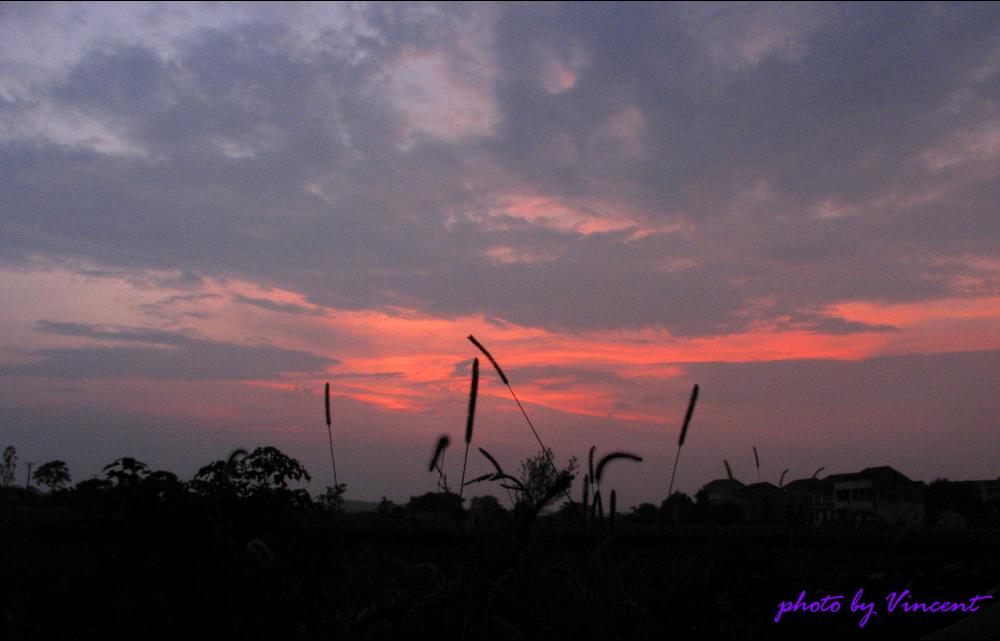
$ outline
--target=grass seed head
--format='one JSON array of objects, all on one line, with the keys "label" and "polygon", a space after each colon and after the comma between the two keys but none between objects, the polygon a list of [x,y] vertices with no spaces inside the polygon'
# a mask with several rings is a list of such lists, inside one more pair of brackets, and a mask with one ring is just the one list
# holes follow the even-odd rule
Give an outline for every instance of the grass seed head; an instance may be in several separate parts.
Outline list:
[{"label": "grass seed head", "polygon": [[683,446],[697,400],[699,392],[699,385],[695,384],[692,391],[679,439],[678,447]]},{"label": "grass seed head", "polygon": [[429,471],[433,471],[437,467],[442,456],[447,447],[450,445],[450,437],[447,435],[441,435],[438,439],[435,448],[434,453],[429,466]]},{"label": "grass seed head", "polygon": [[470,334],[468,338],[489,360],[505,385],[510,384],[507,377],[499,365],[489,351]]},{"label": "grass seed head", "polygon": [[471,383],[465,437],[466,444],[470,443],[472,439],[475,413],[478,392],[479,370],[479,360],[478,357],[473,360]]},{"label": "grass seed head", "polygon": [[324,399],[325,401],[325,418],[326,424],[329,428],[331,425],[330,394],[330,385],[328,381],[325,385]]}]

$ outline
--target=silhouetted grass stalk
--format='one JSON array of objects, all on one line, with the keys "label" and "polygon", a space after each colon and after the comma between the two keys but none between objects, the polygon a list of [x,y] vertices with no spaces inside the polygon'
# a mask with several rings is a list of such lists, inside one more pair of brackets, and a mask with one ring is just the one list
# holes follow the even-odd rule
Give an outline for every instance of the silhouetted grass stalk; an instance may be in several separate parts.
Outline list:
[{"label": "silhouetted grass stalk", "polygon": [[533,433],[547,460],[556,472],[558,471],[547,449],[541,439],[537,430],[530,419],[511,386],[507,377],[497,362],[487,349],[470,334],[468,338],[488,359],[494,367],[504,385],[506,386],[512,396]]},{"label": "silhouetted grass stalk", "polygon": [[757,472],[758,484],[760,481],[760,467],[758,454],[757,450],[755,446],[753,446],[753,451],[755,460],[755,464]]},{"label": "silhouetted grass stalk", "polygon": [[[593,510],[591,506],[596,497],[597,489],[594,482],[595,473],[594,470],[594,458],[596,450],[596,444],[590,448],[588,456],[588,472],[584,479],[584,491],[583,510],[584,520],[593,521]],[[589,497],[592,491],[594,494],[594,498]]]},{"label": "silhouetted grass stalk", "polygon": [[473,362],[471,383],[465,437],[465,451],[463,463],[462,480],[462,484],[460,490],[460,498],[464,495],[464,490],[469,447],[472,439],[476,403],[478,391],[479,369],[479,361],[477,356]]},{"label": "silhouetted grass stalk", "polygon": [[[593,463],[593,457],[596,447],[592,447],[589,458],[589,465],[590,473],[593,477],[591,481],[595,489],[595,501],[601,498],[601,482],[604,475],[604,471],[608,464],[616,460],[630,460],[636,462],[642,462],[642,457],[628,452],[613,452],[602,457],[595,467]],[[610,497],[611,521],[613,528],[614,522],[614,512],[616,504],[616,492],[612,489]],[[603,519],[603,504],[599,506],[600,514],[600,518]]]},{"label": "silhouetted grass stalk", "polygon": [[449,491],[446,477],[443,470],[443,463],[445,451],[450,444],[450,437],[447,435],[441,435],[437,441],[433,455],[429,465],[429,471],[437,470],[439,478],[438,483],[439,489],[445,492]]},{"label": "silhouetted grass stalk", "polygon": [[594,482],[598,492],[600,489],[601,482],[603,478],[603,473],[607,465],[613,461],[618,460],[630,460],[636,462],[642,462],[642,457],[628,452],[613,452],[602,457],[594,469]]},{"label": "silhouetted grass stalk", "polygon": [[328,436],[332,467],[334,479],[334,488],[336,489],[339,485],[337,475],[332,437],[332,427],[330,403],[330,385],[328,381],[325,385],[324,397],[325,403],[325,419],[328,430]]},{"label": "silhouetted grass stalk", "polygon": [[[506,386],[529,426],[537,441],[547,461],[551,467],[555,476],[558,477],[559,471],[554,462],[549,450],[542,441],[538,432],[510,384],[506,375],[498,363],[492,355],[471,333],[467,338],[484,354],[491,363],[504,385]],[[563,494],[570,503],[575,514],[582,527],[583,525],[583,520],[576,508],[576,504],[572,500],[568,487]]]},{"label": "silhouetted grass stalk", "polygon": [[679,438],[678,445],[668,490],[668,499],[672,494],[672,490],[678,465],[680,452],[685,441],[686,436],[693,413],[699,392],[699,385],[695,384],[692,391],[682,428]]},{"label": "silhouetted grass stalk", "polygon": [[[481,453],[495,468],[495,474],[490,474],[479,477],[468,482],[469,484],[487,480],[500,480],[506,478],[512,478],[507,475],[494,457],[489,452],[482,448],[478,448]],[[509,488],[502,486],[506,490],[512,509],[516,503]]]}]

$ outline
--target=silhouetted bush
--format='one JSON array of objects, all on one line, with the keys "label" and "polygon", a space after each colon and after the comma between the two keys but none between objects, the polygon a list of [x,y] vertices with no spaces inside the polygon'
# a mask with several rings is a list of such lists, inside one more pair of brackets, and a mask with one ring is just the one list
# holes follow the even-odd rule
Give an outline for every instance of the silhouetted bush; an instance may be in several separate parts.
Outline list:
[{"label": "silhouetted bush", "polygon": [[462,500],[457,494],[450,492],[429,492],[422,495],[411,497],[405,507],[408,513],[430,514],[442,516],[452,516],[464,512],[462,505]]}]

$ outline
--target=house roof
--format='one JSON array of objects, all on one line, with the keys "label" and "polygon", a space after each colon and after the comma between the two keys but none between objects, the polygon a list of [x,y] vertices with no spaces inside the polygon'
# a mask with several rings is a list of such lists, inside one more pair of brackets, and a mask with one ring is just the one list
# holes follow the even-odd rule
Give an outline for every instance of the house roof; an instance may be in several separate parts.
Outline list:
[{"label": "house roof", "polygon": [[702,487],[702,490],[711,492],[714,491],[724,491],[728,490],[733,491],[746,486],[743,483],[734,479],[718,479],[711,481]]},{"label": "house roof", "polygon": [[784,497],[784,492],[776,486],[767,482],[758,482],[741,488],[736,492],[736,496],[740,498],[753,499],[762,499]]},{"label": "house roof", "polygon": [[859,472],[827,475],[823,480],[832,483],[864,480],[871,481],[905,483],[912,483],[911,479],[889,466],[868,467]]},{"label": "house roof", "polygon": [[831,487],[830,485],[823,480],[816,478],[804,478],[792,481],[783,485],[781,489],[787,492],[795,493],[802,492],[811,492],[816,490],[820,490]]}]

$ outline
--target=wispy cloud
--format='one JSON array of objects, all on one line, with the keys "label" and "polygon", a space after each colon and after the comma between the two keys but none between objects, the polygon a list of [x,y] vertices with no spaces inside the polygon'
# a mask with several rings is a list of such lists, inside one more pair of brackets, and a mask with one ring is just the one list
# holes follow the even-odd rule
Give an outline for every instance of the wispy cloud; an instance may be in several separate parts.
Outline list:
[{"label": "wispy cloud", "polygon": [[336,360],[297,350],[288,350],[266,345],[245,345],[194,338],[177,333],[139,328],[106,328],[78,323],[39,321],[36,326],[38,331],[105,341],[152,344],[162,347],[136,347],[132,346],[60,348],[36,350],[30,354],[39,360],[0,368],[0,376],[36,376],[73,379],[125,378],[140,377],[159,379],[205,380],[250,380],[275,378],[286,372],[318,373],[336,364]]},{"label": "wispy cloud", "polygon": [[316,309],[293,303],[287,303],[278,302],[267,299],[250,297],[240,294],[236,294],[232,299],[238,303],[256,306],[267,310],[284,313],[314,315],[322,315],[322,311]]}]

